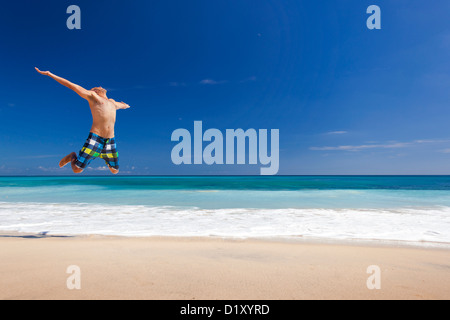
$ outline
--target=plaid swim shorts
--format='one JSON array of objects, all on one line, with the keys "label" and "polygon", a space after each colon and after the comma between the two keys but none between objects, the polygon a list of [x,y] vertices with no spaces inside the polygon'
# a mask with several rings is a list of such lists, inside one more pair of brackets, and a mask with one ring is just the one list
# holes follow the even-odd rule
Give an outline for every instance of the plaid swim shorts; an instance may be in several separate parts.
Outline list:
[{"label": "plaid swim shorts", "polygon": [[99,157],[104,160],[108,166],[113,168],[119,171],[119,155],[117,151],[116,143],[114,138],[109,139],[103,138],[91,132],[88,137],[83,147],[80,151],[76,161],[75,165],[84,170],[90,163],[94,159]]}]

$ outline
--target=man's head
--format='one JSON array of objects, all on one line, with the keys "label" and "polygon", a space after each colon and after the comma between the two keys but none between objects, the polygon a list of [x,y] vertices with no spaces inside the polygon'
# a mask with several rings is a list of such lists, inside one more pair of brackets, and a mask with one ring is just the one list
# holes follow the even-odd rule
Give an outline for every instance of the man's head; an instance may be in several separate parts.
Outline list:
[{"label": "man's head", "polygon": [[96,93],[100,96],[106,98],[107,89],[106,91],[104,88],[100,87],[96,87],[91,89],[91,91],[97,92]]}]

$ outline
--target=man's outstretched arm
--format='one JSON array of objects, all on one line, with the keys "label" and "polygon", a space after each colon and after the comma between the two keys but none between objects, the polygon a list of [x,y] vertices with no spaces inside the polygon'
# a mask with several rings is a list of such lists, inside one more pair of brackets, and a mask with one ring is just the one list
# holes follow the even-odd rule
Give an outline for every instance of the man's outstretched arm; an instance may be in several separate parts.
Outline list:
[{"label": "man's outstretched arm", "polygon": [[130,107],[129,105],[123,102],[116,102],[115,100],[111,99],[109,100],[112,101],[116,107],[116,110],[123,109],[129,109]]},{"label": "man's outstretched arm", "polygon": [[74,91],[83,98],[87,100],[91,97],[92,97],[92,91],[84,89],[84,88],[69,81],[65,79],[55,75],[48,71],[41,71],[37,68],[35,68],[37,72],[41,73],[40,74],[49,76],[61,84],[65,86]]}]

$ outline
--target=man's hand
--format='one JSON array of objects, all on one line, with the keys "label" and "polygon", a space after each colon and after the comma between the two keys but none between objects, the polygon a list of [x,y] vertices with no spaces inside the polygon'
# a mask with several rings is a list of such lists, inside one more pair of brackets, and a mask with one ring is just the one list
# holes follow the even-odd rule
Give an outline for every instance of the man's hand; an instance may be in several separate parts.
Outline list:
[{"label": "man's hand", "polygon": [[108,99],[116,106],[116,110],[127,109],[131,108],[130,107],[129,105],[123,102],[118,102],[112,99]]},{"label": "man's hand", "polygon": [[123,102],[120,103],[123,105],[122,109],[127,109],[131,108],[129,105]]},{"label": "man's hand", "polygon": [[41,71],[36,67],[35,66],[36,71],[43,75],[45,75],[49,76],[50,74],[50,72],[48,71]]}]

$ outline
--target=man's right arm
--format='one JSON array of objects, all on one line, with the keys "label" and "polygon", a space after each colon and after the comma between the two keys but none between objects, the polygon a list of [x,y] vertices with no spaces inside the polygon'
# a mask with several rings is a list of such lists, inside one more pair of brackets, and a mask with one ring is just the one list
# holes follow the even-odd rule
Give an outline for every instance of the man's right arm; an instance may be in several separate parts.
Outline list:
[{"label": "man's right arm", "polygon": [[35,68],[40,74],[49,76],[61,84],[65,86],[74,91],[83,98],[87,100],[88,100],[93,97],[93,92],[89,90],[84,89],[84,88],[69,81],[65,79],[55,75],[48,71],[41,71],[37,68]]}]

